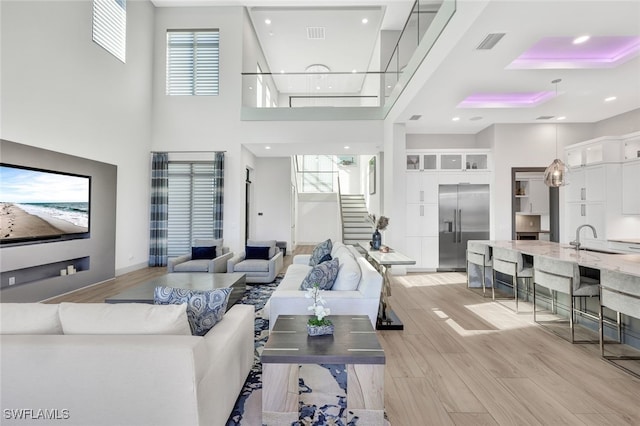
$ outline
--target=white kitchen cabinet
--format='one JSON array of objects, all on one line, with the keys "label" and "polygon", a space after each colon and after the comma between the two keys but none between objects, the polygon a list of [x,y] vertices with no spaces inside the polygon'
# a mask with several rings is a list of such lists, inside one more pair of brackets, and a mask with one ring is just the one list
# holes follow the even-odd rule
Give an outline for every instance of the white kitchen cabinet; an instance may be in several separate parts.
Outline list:
[{"label": "white kitchen cabinet", "polygon": [[549,188],[545,185],[543,180],[539,178],[530,178],[528,179],[520,179],[517,181],[519,186],[518,188],[519,192],[515,196],[519,203],[519,205],[515,208],[517,213],[542,215],[549,214]]},{"label": "white kitchen cabinet", "polygon": [[475,172],[476,171],[486,171],[491,169],[491,158],[488,150],[457,150],[437,151],[433,150],[425,151],[415,151],[411,150],[406,152],[406,170],[411,172],[430,171],[444,171],[448,172],[463,171]]},{"label": "white kitchen cabinet", "polygon": [[406,213],[406,236],[438,236],[438,204],[407,204]]},{"label": "white kitchen cabinet", "polygon": [[592,201],[602,201],[605,199],[606,169],[605,165],[599,165],[595,166],[588,166],[570,170],[568,175],[567,192],[567,201],[571,202]]},{"label": "white kitchen cabinet", "polygon": [[627,215],[640,215],[640,160],[624,163],[622,166],[622,214]]},{"label": "white kitchen cabinet", "polygon": [[416,264],[407,269],[438,269],[439,255],[438,236],[435,237],[409,237],[405,238],[405,251],[407,256],[415,260]]},{"label": "white kitchen cabinet", "polygon": [[435,173],[406,173],[406,189],[407,193],[406,198],[407,203],[437,203],[438,193],[438,175]]}]

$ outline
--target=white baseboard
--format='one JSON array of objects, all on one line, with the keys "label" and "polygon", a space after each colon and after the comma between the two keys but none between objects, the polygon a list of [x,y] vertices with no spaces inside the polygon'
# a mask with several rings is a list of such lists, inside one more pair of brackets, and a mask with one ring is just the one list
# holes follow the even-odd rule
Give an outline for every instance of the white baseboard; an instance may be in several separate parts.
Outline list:
[{"label": "white baseboard", "polygon": [[146,262],[142,262],[144,263],[140,263],[116,270],[115,275],[116,277],[148,267],[148,263]]}]

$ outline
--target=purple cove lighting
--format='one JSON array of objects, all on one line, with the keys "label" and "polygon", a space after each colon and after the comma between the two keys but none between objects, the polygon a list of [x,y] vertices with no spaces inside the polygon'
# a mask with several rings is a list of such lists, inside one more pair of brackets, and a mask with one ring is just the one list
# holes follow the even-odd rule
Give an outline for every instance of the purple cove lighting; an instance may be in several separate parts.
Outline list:
[{"label": "purple cove lighting", "polygon": [[570,69],[593,68],[613,68],[640,54],[640,36],[594,36],[582,44],[573,44],[574,37],[546,37],[541,39],[522,54],[505,68],[509,69]]},{"label": "purple cove lighting", "polygon": [[456,106],[458,108],[525,108],[534,107],[554,97],[555,93],[551,91],[542,91],[540,92],[492,93],[476,93],[468,96]]}]

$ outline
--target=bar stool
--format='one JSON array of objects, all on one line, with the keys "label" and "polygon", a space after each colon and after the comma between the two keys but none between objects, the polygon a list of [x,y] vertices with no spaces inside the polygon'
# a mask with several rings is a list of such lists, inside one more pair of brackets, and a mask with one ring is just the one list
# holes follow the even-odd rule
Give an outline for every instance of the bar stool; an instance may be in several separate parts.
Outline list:
[{"label": "bar stool", "polygon": [[[599,296],[600,288],[598,279],[581,276],[578,264],[574,262],[539,256],[534,256],[534,282],[533,291],[534,321],[549,330],[572,343],[597,343],[597,340],[575,340],[575,313],[598,320],[597,316],[575,308],[574,299],[578,297],[588,297]],[[564,293],[569,295],[569,320],[570,338],[568,339],[553,329],[545,325],[546,322],[538,321],[536,314],[536,284],[549,289],[551,293],[551,313],[557,313],[556,292]],[[566,323],[566,321],[549,321],[555,323]]]},{"label": "bar stool", "polygon": [[493,271],[492,276],[492,297],[494,301],[503,300],[509,300],[512,298],[500,298],[496,299],[495,295],[496,279],[496,271],[501,273],[512,276],[511,285],[514,292],[515,312],[519,314],[518,295],[518,279],[522,278],[526,280],[527,292],[529,287],[529,282],[533,277],[533,269],[529,267],[525,267],[525,265],[522,253],[516,250],[498,247],[492,247],[492,254]]},{"label": "bar stool", "polygon": [[486,294],[486,267],[492,267],[491,248],[486,242],[474,241],[469,240],[467,244],[467,288],[470,288],[470,281],[469,264],[478,265],[481,269],[481,282],[484,297]]},{"label": "bar stool", "polygon": [[616,311],[618,343],[622,343],[622,315],[626,315],[632,317],[640,319],[640,277],[613,271],[601,270],[601,289],[599,319],[599,339],[601,354],[602,358],[633,375],[640,378],[638,372],[629,369],[615,361],[626,360],[640,360],[640,356],[614,356],[605,354],[604,337],[604,325],[605,319],[603,313],[603,308],[606,307]]}]

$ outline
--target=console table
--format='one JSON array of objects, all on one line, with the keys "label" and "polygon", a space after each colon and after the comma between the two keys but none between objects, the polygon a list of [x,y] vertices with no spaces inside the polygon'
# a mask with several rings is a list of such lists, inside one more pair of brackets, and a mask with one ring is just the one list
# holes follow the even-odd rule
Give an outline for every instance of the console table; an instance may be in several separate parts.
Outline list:
[{"label": "console table", "polygon": [[376,329],[381,330],[403,330],[403,324],[391,308],[388,298],[391,294],[391,284],[389,275],[389,270],[392,266],[399,265],[415,265],[416,261],[395,250],[387,252],[383,252],[371,249],[367,242],[360,242],[359,246],[365,250],[367,259],[380,273],[383,277],[383,283],[377,320]]},{"label": "console table", "polygon": [[280,425],[297,423],[299,416],[299,364],[345,364],[347,372],[347,418],[345,424],[350,423],[356,415],[363,424],[383,426],[384,422],[384,373],[385,355],[367,315],[333,315],[329,317],[335,326],[334,335],[308,337],[306,326],[309,316],[293,315],[279,315],[262,352],[262,423],[268,425]]}]

